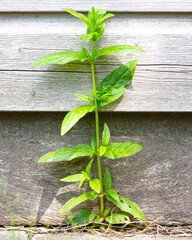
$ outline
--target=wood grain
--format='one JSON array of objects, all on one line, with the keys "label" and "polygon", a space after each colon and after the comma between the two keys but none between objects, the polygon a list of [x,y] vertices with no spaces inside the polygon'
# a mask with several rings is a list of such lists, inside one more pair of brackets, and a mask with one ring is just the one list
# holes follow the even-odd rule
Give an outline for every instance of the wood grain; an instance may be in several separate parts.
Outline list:
[{"label": "wood grain", "polygon": [[101,1],[103,0],[95,0],[91,1],[85,0],[80,1],[78,0],[69,1],[65,0],[41,0],[43,1],[33,0],[26,1],[22,0],[11,0],[7,1],[5,0],[1,0],[0,5],[0,11],[3,12],[58,12],[62,8],[73,8],[78,11],[87,11],[93,6],[97,8],[103,8],[109,11],[126,12],[192,12],[192,2],[189,0],[166,0],[168,1],[162,0],[150,0],[152,1],[144,0],[114,0],[106,1],[108,0]]},{"label": "wood grain", "polygon": [[[87,184],[80,191],[77,184],[60,182],[60,178],[77,173],[86,167],[88,159],[79,159],[69,162],[46,164],[37,164],[36,160],[44,154],[64,146],[70,147],[82,143],[89,143],[94,132],[94,114],[90,114],[83,119],[63,137],[60,137],[60,129],[64,113],[0,113],[0,142],[1,146],[0,153],[0,210],[1,214],[0,225],[9,225],[11,213],[15,218],[15,222],[21,217],[22,224],[26,225],[30,223],[45,223],[53,225],[59,225],[65,216],[58,216],[59,210],[66,201],[72,197],[79,195],[81,191],[88,191]],[[111,132],[111,142],[135,141],[143,146],[143,150],[131,157],[114,160],[102,158],[102,172],[108,166],[112,175],[113,188],[119,190],[121,194],[137,202],[149,221],[164,215],[163,222],[167,224],[176,222],[192,224],[191,208],[192,204],[192,181],[191,146],[192,142],[191,113],[182,114],[174,113],[100,113],[100,131],[102,131],[104,122],[107,122]],[[98,210],[99,202],[86,202],[80,207]],[[92,168],[94,178],[97,176],[97,168],[94,164]]]},{"label": "wood grain", "polygon": [[[5,111],[68,111],[84,103],[83,101],[75,97],[72,93],[86,93],[85,89],[92,89],[91,73],[55,72],[40,72],[10,71],[0,71],[0,110]],[[124,94],[123,98],[103,108],[103,111],[183,111],[183,112],[192,110],[191,100],[191,91],[192,87],[191,78],[191,74],[192,68],[186,67],[179,67],[162,65],[164,66],[152,66],[148,67],[138,66],[132,84],[129,86]],[[98,73],[97,78],[98,82],[103,78],[106,73]]]},{"label": "wood grain", "polygon": [[[63,66],[59,66],[51,65],[32,68],[28,65],[43,55],[64,49],[70,49],[79,50],[80,46],[82,42],[78,40],[78,36],[84,33],[85,29],[80,21],[69,16],[57,14],[51,16],[48,14],[5,14],[0,17],[1,26],[0,33],[0,111],[68,111],[82,103],[72,93],[76,92],[85,93],[85,89],[92,89],[91,76],[91,71],[88,63],[80,64],[74,63]],[[109,20],[106,32],[103,38],[99,43],[100,48],[111,45],[126,44],[137,45],[145,49],[147,53],[122,54],[106,57],[99,58],[96,64],[97,78],[98,82],[102,80],[108,73],[123,63],[128,61],[133,58],[139,57],[138,65],[132,85],[128,87],[121,102],[118,101],[114,104],[108,106],[104,111],[192,111],[191,90],[191,76],[192,48],[191,44],[192,38],[192,32],[191,28],[192,16],[187,14],[172,14],[168,15],[164,14],[133,14],[129,15],[125,14],[117,14],[116,18]],[[85,45],[90,49],[89,45]],[[121,37],[123,33],[123,40]]]},{"label": "wood grain", "polygon": [[[133,57],[139,57],[140,63],[147,64],[174,64],[191,65],[192,46],[191,48],[192,28],[191,29],[192,20],[192,14],[172,14],[168,15],[164,14],[117,14],[114,18],[108,20],[105,32],[102,39],[98,43],[100,48],[107,46],[122,44],[136,45],[145,49],[148,53],[126,54],[118,54],[113,57],[106,58],[104,57],[98,59],[98,63],[109,64],[124,62]],[[79,40],[79,36],[86,32],[86,28],[85,24],[73,17],[60,14],[38,14],[2,14],[0,17],[0,69],[5,70],[47,70],[51,66],[46,66],[39,68],[30,68],[28,65],[40,57],[53,52],[65,49],[79,50],[82,43],[90,50],[91,45]]]}]

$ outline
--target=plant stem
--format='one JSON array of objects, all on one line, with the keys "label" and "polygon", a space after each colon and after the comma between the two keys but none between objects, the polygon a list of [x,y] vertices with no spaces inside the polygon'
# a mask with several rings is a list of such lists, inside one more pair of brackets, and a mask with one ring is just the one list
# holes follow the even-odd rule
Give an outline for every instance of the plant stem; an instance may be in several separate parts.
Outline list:
[{"label": "plant stem", "polygon": [[[103,190],[102,172],[101,169],[100,151],[99,136],[99,115],[98,110],[97,99],[98,98],[94,97],[95,105],[95,115],[96,133],[96,147],[97,151],[96,152],[98,164],[98,173],[100,182],[101,192],[100,205],[101,203],[101,217],[103,217],[104,207]],[[93,84],[93,88],[95,96],[96,96],[96,88],[95,71],[94,62],[95,61],[91,62],[92,74]],[[94,41],[92,41],[92,56],[94,60]]]}]

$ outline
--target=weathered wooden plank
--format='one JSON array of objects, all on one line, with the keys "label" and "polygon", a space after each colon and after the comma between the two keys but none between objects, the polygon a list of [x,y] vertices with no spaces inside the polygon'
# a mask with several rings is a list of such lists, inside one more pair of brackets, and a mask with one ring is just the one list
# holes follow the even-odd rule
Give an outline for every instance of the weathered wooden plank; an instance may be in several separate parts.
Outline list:
[{"label": "weathered wooden plank", "polygon": [[26,240],[28,239],[28,235],[27,232],[21,231],[16,231],[18,230],[14,231],[15,230],[9,231],[10,230],[1,229],[0,234],[0,239],[7,240],[13,239]]},{"label": "weathered wooden plank", "polygon": [[[40,156],[63,146],[71,147],[80,143],[89,143],[92,134],[94,134],[94,113],[84,118],[68,133],[64,137],[60,138],[60,128],[64,113],[0,113],[0,142],[1,146],[0,153],[0,210],[1,214],[0,225],[10,225],[10,215],[14,216],[15,222],[21,218],[21,224],[37,223],[60,224],[64,216],[58,217],[58,212],[64,203],[70,198],[78,195],[80,191],[77,184],[73,184],[61,182],[60,179],[68,175],[77,173],[82,170],[87,165],[88,159],[75,160],[67,163],[37,164],[36,161]],[[135,141],[143,146],[143,150],[137,154],[131,157],[117,160],[102,159],[102,171],[108,166],[113,176],[113,187],[119,190],[121,194],[137,202],[149,220],[164,216],[163,220],[166,224],[175,222],[192,223],[191,206],[192,208],[192,174],[191,176],[192,169],[191,158],[192,130],[191,126],[192,114],[164,113],[142,113],[103,113],[99,116],[101,121],[100,130],[102,131],[104,122],[107,122],[111,131],[111,142]],[[97,210],[99,205],[95,202],[88,202],[81,206],[88,207]],[[97,174],[97,169],[95,164],[92,169],[95,177]],[[82,191],[88,188],[85,184]]]},{"label": "weathered wooden plank", "polygon": [[[68,111],[84,103],[83,101],[75,97],[72,93],[82,93],[86,94],[86,90],[92,89],[91,73],[77,72],[48,72],[4,71],[0,71],[0,110],[5,111]],[[103,111],[183,111],[183,112],[192,110],[192,93],[191,95],[192,87],[191,74],[192,68],[187,67],[160,65],[158,66],[138,66],[132,83],[127,89],[122,99],[117,101],[103,109]],[[98,73],[97,78],[98,82],[109,72],[105,72],[103,73]],[[101,66],[96,67],[101,68]]]},{"label": "weathered wooden plank", "polygon": [[[102,39],[99,43],[99,48],[112,45],[124,44],[137,45],[145,49],[148,53],[126,54],[121,54],[108,58],[102,57],[97,61],[104,64],[112,64],[126,61],[132,57],[139,57],[141,64],[172,64],[191,65],[192,59],[192,48],[191,44],[192,38],[192,15],[178,15],[174,14],[168,15],[157,14],[152,15],[148,14],[144,15],[130,14],[132,15],[122,14],[117,14],[116,18],[108,20],[106,31]],[[80,21],[72,17],[59,14],[50,15],[44,14],[41,15],[27,14],[4,14],[0,16],[0,70],[32,70],[28,65],[38,58],[52,52],[67,49],[79,50],[83,42],[78,39],[80,35],[85,33],[87,27]],[[33,70],[47,70],[51,67],[44,66],[40,68],[35,67]],[[89,49],[89,44],[85,44]]]},{"label": "weathered wooden plank", "polygon": [[[36,59],[44,55],[64,48],[78,50],[82,42],[78,40],[78,36],[84,33],[85,29],[80,21],[69,16],[58,14],[49,15],[45,14],[36,15],[34,14],[4,14],[0,16],[1,29],[0,27],[0,68],[1,72],[0,89],[0,109],[4,111],[68,111],[80,104],[77,98],[70,94],[74,92],[83,92],[87,87],[92,90],[90,70],[90,66],[87,63],[83,64],[69,64],[65,66],[45,66],[32,68],[28,66]],[[99,43],[99,47],[121,44],[127,44],[138,45],[146,50],[146,53],[126,54],[121,54],[111,57],[103,57],[98,59],[96,69],[98,74],[97,78],[99,82],[104,76],[122,63],[126,62],[132,58],[139,56],[139,61],[135,77],[132,86],[128,88],[121,103],[117,102],[113,105],[109,106],[106,110],[125,111],[191,111],[191,76],[192,48],[191,44],[192,38],[192,30],[191,28],[192,16],[187,14],[172,14],[168,15],[164,14],[143,14],[139,15],[135,14],[117,14],[116,18],[108,21],[106,33],[103,38]]]},{"label": "weathered wooden plank", "polygon": [[79,11],[87,11],[93,6],[97,8],[104,8],[109,11],[130,12],[192,12],[192,4],[191,0],[182,0],[184,1],[178,0],[150,0],[152,1],[144,0],[120,0],[122,1],[114,0],[106,1],[98,0],[94,0],[90,2],[89,0],[81,0],[83,1],[75,0],[71,1],[63,0],[41,0],[43,1],[33,0],[28,1],[20,0],[11,0],[7,1],[5,0],[1,0],[0,5],[0,11],[3,12],[7,11],[8,12],[53,12],[60,11],[61,8],[65,8],[69,7]]},{"label": "weathered wooden plank", "polygon": [[[90,233],[80,231],[82,232],[75,232],[55,233],[36,234],[35,234],[33,238],[33,240],[41,240],[54,239],[54,238],[58,240],[68,240],[66,239],[75,240],[77,239],[86,240],[90,239],[95,240],[105,240],[106,238],[106,236],[97,236],[99,235],[94,236],[90,231]],[[145,240],[153,240],[155,237],[155,240],[173,240],[173,237],[167,235],[157,234],[150,235],[148,234],[139,234],[139,237],[138,235],[131,237],[129,237],[129,240],[136,240],[140,239]],[[187,236],[183,239],[187,240],[191,240],[191,237]],[[119,237],[113,237],[113,240],[119,240]],[[176,231],[176,227],[174,230]],[[6,240],[8,240],[7,238]]]}]

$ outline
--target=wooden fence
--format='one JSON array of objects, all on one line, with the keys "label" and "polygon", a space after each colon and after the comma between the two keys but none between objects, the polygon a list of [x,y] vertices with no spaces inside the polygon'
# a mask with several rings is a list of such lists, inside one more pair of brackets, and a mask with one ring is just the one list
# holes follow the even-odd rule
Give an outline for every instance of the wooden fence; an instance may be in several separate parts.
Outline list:
[{"label": "wooden fence", "polygon": [[[39,67],[28,67],[33,61],[46,54],[65,49],[79,50],[82,42],[77,38],[86,31],[86,26],[79,20],[60,10],[62,8],[69,7],[85,12],[93,5],[99,8],[104,8],[114,13],[115,17],[107,20],[105,34],[99,42],[100,48],[113,45],[122,44],[136,45],[146,50],[146,53],[122,54],[111,57],[102,57],[96,62],[97,82],[118,66],[136,57],[140,58],[132,84],[126,90],[122,99],[102,109],[101,118],[101,130],[105,120],[111,129],[112,141],[134,140],[143,146],[143,150],[132,157],[119,160],[103,160],[103,168],[108,165],[113,175],[113,185],[123,194],[138,203],[149,220],[163,216],[163,223],[192,223],[192,217],[192,173],[191,148],[192,140],[191,115],[192,107],[192,1],[164,0],[149,1],[145,0],[131,0],[91,1],[43,0],[39,1],[35,0],[26,1],[22,0],[1,0],[0,5],[0,159],[0,225],[8,225],[13,217],[15,222],[23,224],[36,223],[60,224],[65,216],[58,217],[58,212],[61,207],[70,197],[78,195],[80,190],[76,184],[60,183],[60,178],[79,171],[87,164],[87,159],[78,159],[68,163],[42,164],[38,165],[36,161],[43,154],[63,146],[71,147],[76,144],[90,142],[90,133],[94,134],[94,115],[90,114],[83,119],[68,133],[64,137],[60,137],[60,126],[65,113],[82,103],[72,93],[85,93],[85,89],[92,89],[91,70],[88,63],[79,64],[73,63],[62,66],[51,65]],[[89,202],[88,205],[96,209],[98,204]],[[84,45],[90,50],[89,44]],[[97,174],[96,167],[93,172]]]}]

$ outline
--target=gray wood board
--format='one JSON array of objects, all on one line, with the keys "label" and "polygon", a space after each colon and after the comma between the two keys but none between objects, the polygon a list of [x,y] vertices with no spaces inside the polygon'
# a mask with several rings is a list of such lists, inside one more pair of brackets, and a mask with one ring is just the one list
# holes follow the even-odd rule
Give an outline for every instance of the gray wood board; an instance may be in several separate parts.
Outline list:
[{"label": "gray wood board", "polygon": [[[77,37],[85,32],[85,28],[79,20],[66,15],[58,14],[2,14],[0,17],[0,73],[1,77],[0,82],[0,110],[5,111],[68,111],[82,103],[72,93],[76,92],[85,93],[85,89],[92,89],[90,67],[88,63],[82,64],[73,63],[62,66],[58,66],[28,67],[34,60],[46,54],[64,49],[68,49],[79,50],[81,43]],[[192,37],[192,32],[191,28],[192,16],[188,14],[117,14],[116,18],[108,20],[106,32],[103,38],[99,43],[100,48],[105,46],[123,44],[137,45],[145,49],[147,53],[122,54],[106,57],[101,57],[96,64],[97,78],[98,82],[104,78],[107,74],[121,64],[126,62],[135,57],[139,57],[138,65],[132,85],[128,87],[121,102],[117,102],[108,106],[104,111],[191,111],[191,75],[192,49],[191,45]]]},{"label": "gray wood board", "polygon": [[[19,219],[23,225],[29,224],[44,223],[57,225],[61,223],[65,216],[58,216],[58,212],[64,203],[72,197],[79,195],[81,191],[88,190],[88,185],[84,185],[82,190],[78,189],[78,184],[60,182],[61,178],[78,172],[85,168],[89,159],[79,159],[68,162],[45,164],[36,164],[37,159],[44,154],[64,146],[70,147],[82,143],[89,143],[91,137],[94,133],[94,114],[90,114],[84,118],[68,133],[64,137],[60,137],[60,127],[64,115],[60,113],[0,113],[0,120],[0,195],[0,210],[1,214],[0,225],[10,225],[10,216],[14,216],[15,224]],[[123,195],[137,202],[149,221],[164,215],[163,222],[167,224],[176,223],[192,223],[192,216],[191,212],[192,204],[192,177],[191,146],[192,142],[191,113],[117,113],[102,113],[100,117],[101,122],[100,127],[101,132],[106,121],[111,131],[111,142],[135,141],[143,146],[143,150],[132,157],[116,160],[102,159],[102,171],[107,165],[111,172],[113,180],[113,187]],[[97,210],[99,205],[96,201],[83,203],[81,207]],[[97,166],[93,165],[93,176],[97,176]],[[106,202],[106,207],[110,206]]]},{"label": "gray wood board", "polygon": [[[0,106],[1,110],[6,111],[68,111],[84,103],[83,101],[75,97],[72,93],[86,93],[85,89],[92,90],[91,73],[86,73],[46,72],[32,72],[10,71],[0,71],[0,91],[1,95]],[[182,73],[181,68],[163,66],[146,68],[146,67],[139,66],[133,80],[132,84],[127,89],[122,98],[109,105],[102,109],[102,111],[185,111],[191,111],[192,107],[191,90],[192,92],[191,75],[189,71],[186,75],[186,72],[190,68],[182,68],[185,73]],[[100,82],[104,74],[97,74],[97,78]]]},{"label": "gray wood board", "polygon": [[97,8],[104,8],[109,11],[130,12],[192,12],[192,4],[191,0],[166,0],[168,1],[162,0],[150,0],[152,1],[144,0],[120,0],[122,1],[114,0],[106,1],[100,0],[95,0],[90,2],[89,0],[81,0],[83,1],[75,0],[71,1],[63,0],[44,0],[40,1],[36,0],[31,0],[27,1],[21,0],[11,0],[7,1],[5,0],[1,0],[0,5],[0,11],[3,12],[53,12],[60,11],[61,8],[73,8],[79,11],[87,11],[93,6]]},{"label": "gray wood board", "polygon": [[[191,45],[192,31],[191,25],[192,23],[192,14],[122,14],[118,13],[114,18],[108,20],[106,24],[106,29],[102,39],[97,42],[100,48],[108,46],[122,44],[135,45],[141,47],[147,51],[146,53],[128,54],[118,54],[113,58],[99,57],[98,62],[104,64],[118,64],[121,62],[125,62],[132,57],[139,57],[139,64],[172,64],[191,65],[192,60],[191,57],[192,49]],[[0,19],[0,70],[32,70],[28,65],[40,57],[53,52],[65,49],[80,50],[81,44],[84,44],[90,51],[90,43],[79,40],[79,36],[86,33],[86,25],[79,20],[69,15],[57,14],[1,14]],[[40,68],[35,67],[33,70],[48,70],[51,66],[44,66]]]}]

